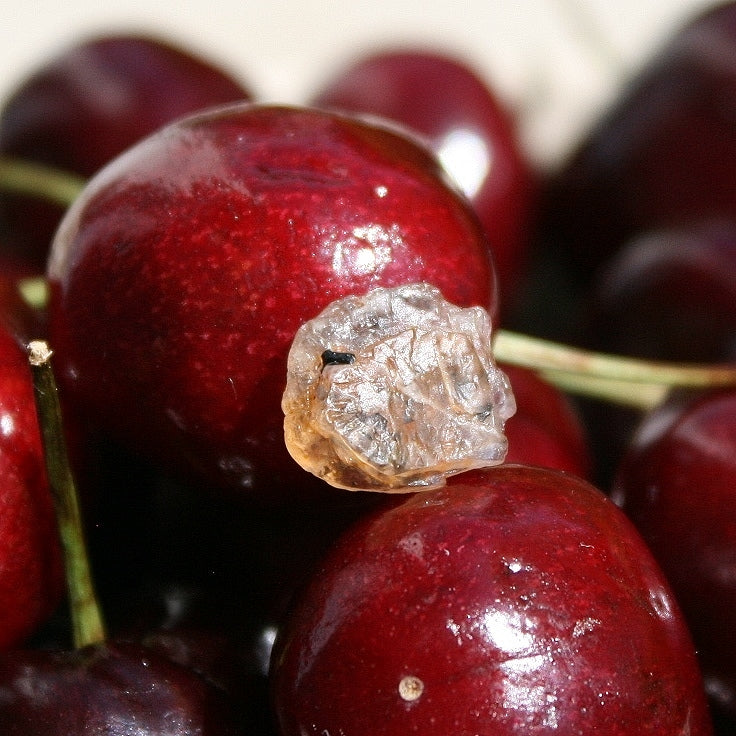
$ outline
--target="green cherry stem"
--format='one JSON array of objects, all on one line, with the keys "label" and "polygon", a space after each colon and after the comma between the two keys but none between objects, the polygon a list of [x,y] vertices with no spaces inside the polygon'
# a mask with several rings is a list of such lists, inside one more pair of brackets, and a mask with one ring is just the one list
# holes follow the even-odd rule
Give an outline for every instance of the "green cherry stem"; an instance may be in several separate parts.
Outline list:
[{"label": "green cherry stem", "polygon": [[79,194],[86,183],[84,179],[72,173],[27,161],[5,156],[0,156],[0,189],[18,194],[23,194],[48,200],[62,207],[68,207]]},{"label": "green cherry stem", "polygon": [[50,361],[52,352],[45,341],[33,341],[28,346],[29,358],[33,379],[36,404],[46,461],[48,478],[55,504],[58,527],[63,551],[72,622],[73,640],[76,648],[104,641],[106,633],[99,604],[93,583],[76,486],[71,469],[63,433],[62,418],[56,383]]},{"label": "green cherry stem", "polygon": [[499,362],[531,368],[563,390],[647,410],[659,404],[672,388],[699,388],[736,386],[736,364],[689,364],[642,360],[611,354],[588,351],[505,330],[499,330],[494,340],[494,355]]}]

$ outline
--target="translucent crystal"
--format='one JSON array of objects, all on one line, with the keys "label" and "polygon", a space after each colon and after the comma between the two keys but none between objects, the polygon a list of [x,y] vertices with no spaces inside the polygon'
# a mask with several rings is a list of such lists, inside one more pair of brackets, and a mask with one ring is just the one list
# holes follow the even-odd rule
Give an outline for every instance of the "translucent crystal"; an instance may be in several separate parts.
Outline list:
[{"label": "translucent crystal", "polygon": [[316,318],[304,324],[296,334],[288,358],[287,386],[281,403],[285,416],[285,442],[290,453],[302,467],[338,487],[358,490],[415,491],[444,485],[446,477],[469,469],[502,463],[507,447],[503,424],[515,412],[515,401],[506,375],[494,365],[490,317],[481,307],[459,308],[446,301],[437,288],[427,284],[414,284],[393,288],[378,288],[363,296],[350,296],[333,302]]}]

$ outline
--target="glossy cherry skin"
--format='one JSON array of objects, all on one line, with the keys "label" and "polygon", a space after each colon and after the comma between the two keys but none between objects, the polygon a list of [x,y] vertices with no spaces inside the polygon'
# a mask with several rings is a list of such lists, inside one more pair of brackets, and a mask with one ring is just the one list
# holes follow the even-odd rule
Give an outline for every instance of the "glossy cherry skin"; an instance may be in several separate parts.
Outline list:
[{"label": "glossy cherry skin", "polygon": [[592,457],[588,447],[587,432],[580,415],[568,397],[531,370],[515,366],[503,365],[502,369],[510,379],[517,407],[516,413],[506,422],[504,429],[508,442],[508,450],[505,463],[535,465],[574,473],[583,478],[589,478],[592,472]]},{"label": "glossy cherry skin", "polygon": [[736,546],[736,396],[733,391],[719,391],[688,397],[675,397],[641,423],[618,471],[613,490],[613,498],[633,520],[664,570],[687,617],[700,657],[708,691],[715,703],[736,718],[736,633],[733,626],[733,613],[736,608],[736,581],[733,574]]},{"label": "glossy cherry skin", "polygon": [[6,330],[0,327],[0,649],[19,644],[42,622],[51,614],[61,598],[63,589],[63,571],[53,503],[47,480],[30,372],[25,351]]},{"label": "glossy cherry skin", "polygon": [[148,650],[156,653],[195,673],[225,694],[240,725],[238,733],[262,736],[273,733],[268,699],[267,676],[270,651],[275,629],[254,617],[247,598],[223,584],[194,586],[169,581],[150,586],[121,590],[103,600],[109,631],[116,642],[140,643]]},{"label": "glossy cherry skin", "polygon": [[[242,83],[204,58],[161,38],[134,34],[120,34],[90,38],[76,43],[40,67],[18,86],[5,102],[0,117],[0,152],[56,167],[88,177],[135,142],[178,117],[213,105],[251,98],[250,92]],[[41,273],[44,268],[53,232],[63,212],[59,208],[26,199],[5,198],[2,215],[17,236],[17,253],[32,262]]]},{"label": "glossy cherry skin", "polygon": [[682,226],[707,217],[736,217],[736,187],[732,173],[736,160],[736,140],[731,109],[724,102],[733,96],[736,65],[736,3],[728,2],[714,5],[682,27],[639,72],[612,107],[602,117],[562,169],[552,187],[544,228],[555,233],[562,246],[573,250],[585,279],[591,267],[599,265],[630,238],[644,230]]},{"label": "glossy cherry skin", "polygon": [[448,55],[417,48],[384,50],[358,58],[335,76],[313,97],[314,104],[358,113],[381,116],[397,122],[420,135],[452,174],[478,213],[492,245],[498,271],[502,302],[510,302],[515,298],[518,282],[526,262],[536,200],[536,177],[521,148],[512,116],[486,82],[467,62]]},{"label": "glossy cherry skin", "polygon": [[309,481],[285,451],[280,403],[285,386],[287,353],[297,328],[337,298],[376,287],[426,281],[438,287],[449,301],[462,306],[481,305],[496,317],[497,296],[492,256],[481,226],[466,200],[450,185],[436,160],[423,148],[393,130],[343,116],[310,109],[242,104],[212,110],[179,122],[134,147],[96,176],[69,212],[55,238],[48,274],[50,282],[49,331],[56,352],[59,380],[68,397],[127,444],[177,472],[195,472],[205,485],[226,487],[254,497],[276,496],[290,477],[289,495]]},{"label": "glossy cherry skin", "polygon": [[711,728],[691,639],[662,574],[638,534],[613,503],[588,484],[570,474],[523,466],[502,466],[453,478],[446,488],[414,496],[359,523],[337,542],[304,594],[276,644],[272,666],[275,709],[283,736],[310,733],[374,734],[378,723],[382,734],[566,734],[710,734]]},{"label": "glossy cherry skin", "polygon": [[223,693],[192,672],[140,645],[120,643],[86,647],[78,651],[11,651],[0,656],[0,730],[9,736],[59,736],[105,734],[112,736],[141,736],[154,733],[161,736],[227,736],[238,733]]}]

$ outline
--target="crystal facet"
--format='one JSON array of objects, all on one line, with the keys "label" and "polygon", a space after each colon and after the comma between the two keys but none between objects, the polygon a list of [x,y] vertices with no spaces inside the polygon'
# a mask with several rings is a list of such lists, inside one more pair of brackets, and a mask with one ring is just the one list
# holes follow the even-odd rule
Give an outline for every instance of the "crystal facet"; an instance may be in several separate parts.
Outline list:
[{"label": "crystal facet", "polygon": [[448,475],[503,462],[507,447],[503,424],[515,412],[515,401],[506,375],[495,366],[492,351],[492,330],[489,316],[482,307],[460,308],[447,302],[436,287],[422,283],[390,288],[378,288],[363,296],[350,296],[336,301],[298,330],[289,353],[287,385],[282,401],[286,445],[292,456],[302,467],[337,487],[358,490],[408,492],[443,486]]}]

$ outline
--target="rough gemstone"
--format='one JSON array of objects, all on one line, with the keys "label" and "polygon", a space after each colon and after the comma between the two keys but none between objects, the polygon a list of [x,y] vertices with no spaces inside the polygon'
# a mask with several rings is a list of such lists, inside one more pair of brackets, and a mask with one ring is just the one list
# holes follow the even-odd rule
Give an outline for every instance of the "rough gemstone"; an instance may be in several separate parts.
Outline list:
[{"label": "rough gemstone", "polygon": [[293,458],[307,470],[335,486],[353,490],[412,491],[441,487],[448,475],[504,462],[507,446],[503,424],[515,412],[515,401],[506,375],[495,366],[492,350],[492,328],[489,314],[481,307],[461,308],[446,301],[436,287],[421,283],[391,288],[376,288],[364,296],[350,296],[334,301],[320,314],[300,327],[290,349],[287,371],[287,385],[282,402],[286,445]]}]

